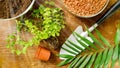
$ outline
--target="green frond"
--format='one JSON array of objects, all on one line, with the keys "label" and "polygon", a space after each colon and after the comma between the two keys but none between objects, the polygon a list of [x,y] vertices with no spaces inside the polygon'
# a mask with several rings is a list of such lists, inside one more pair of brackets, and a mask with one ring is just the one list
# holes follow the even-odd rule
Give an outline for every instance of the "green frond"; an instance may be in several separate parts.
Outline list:
[{"label": "green frond", "polygon": [[114,68],[114,65],[118,58],[118,44],[114,49],[113,55],[112,58],[112,63],[111,68]]},{"label": "green frond", "polygon": [[78,68],[85,59],[87,56],[88,55],[84,55],[83,57],[79,59],[79,60],[74,67],[74,68]]},{"label": "green frond", "polygon": [[85,49],[82,48],[78,45],[69,40],[67,40],[68,42],[76,48],[83,51]]},{"label": "green frond", "polygon": [[70,55],[63,54],[59,54],[59,57],[66,58],[74,58],[74,56]]},{"label": "green frond", "polygon": [[118,28],[116,32],[115,39],[114,41],[116,46],[118,45],[118,54],[119,64],[120,66],[120,25],[119,23]]},{"label": "green frond", "polygon": [[96,28],[95,30],[98,36],[105,45],[110,47],[111,46],[109,42],[104,38],[100,32],[100,30],[99,32]]},{"label": "green frond", "polygon": [[102,68],[107,57],[108,49],[109,48],[105,49],[105,51],[103,53],[102,57],[99,68]]},{"label": "green frond", "polygon": [[104,68],[107,68],[108,64],[110,61],[113,54],[113,48],[110,48],[107,55],[104,65]]},{"label": "green frond", "polygon": [[74,58],[73,59],[69,58],[71,59],[67,59],[58,64],[57,66],[62,66],[67,64],[71,62]]},{"label": "green frond", "polygon": [[62,49],[72,54],[76,55],[77,53],[66,48],[62,47]]},{"label": "green frond", "polygon": [[[89,44],[92,47],[97,50],[98,48],[91,41],[83,37],[77,33],[75,32],[73,34],[77,41],[78,39],[79,38],[82,40],[86,43]],[[75,36],[75,35],[77,35]],[[76,37],[76,36],[78,36]],[[77,38],[77,37],[79,37]]]},{"label": "green frond", "polygon": [[89,61],[92,55],[91,54],[87,56],[87,57],[79,67],[80,68],[84,68],[85,66]]},{"label": "green frond", "polygon": [[76,57],[74,61],[72,61],[72,62],[69,66],[68,68],[73,68],[74,65],[77,64],[77,63],[81,57],[77,57],[77,59]]},{"label": "green frond", "polygon": [[115,45],[119,45],[120,43],[120,26],[119,26],[116,32],[115,39]]},{"label": "green frond", "polygon": [[64,44],[74,51],[78,53],[80,53],[78,52],[80,51],[66,43]]},{"label": "green frond", "polygon": [[81,40],[76,39],[79,44],[82,45],[82,46],[90,51],[92,50]]},{"label": "green frond", "polygon": [[87,30],[87,31],[89,35],[96,44],[97,42],[97,46],[98,45],[102,48],[103,48],[105,47],[101,44],[103,43],[101,43],[96,39],[92,33],[91,34],[89,30]]},{"label": "green frond", "polygon": [[80,40],[77,39],[79,38],[76,38],[77,42],[83,46],[85,48],[89,50],[92,50],[87,46],[88,45],[84,43],[82,39],[83,39],[80,35]]},{"label": "green frond", "polygon": [[98,68],[100,65],[100,61],[102,57],[102,52],[98,53],[98,55],[96,57],[96,59],[94,63],[94,68]]},{"label": "green frond", "polygon": [[91,68],[92,65],[96,58],[96,54],[97,56],[96,52],[95,55],[94,53],[86,66],[86,68]]},{"label": "green frond", "polygon": [[119,58],[118,57],[119,60],[119,66],[120,64],[120,44],[119,44],[118,48],[118,52],[119,56],[118,54]]},{"label": "green frond", "polygon": [[[93,66],[95,68],[107,68],[110,61],[112,61],[111,66],[109,67],[114,68],[114,65],[118,58],[119,60],[119,65],[120,63],[120,36],[119,38],[120,34],[120,28],[118,28],[116,32],[115,38],[114,43],[115,41],[115,46],[111,46],[111,45],[108,40],[104,38],[100,32],[96,29],[95,29],[98,36],[102,43],[99,42],[90,31],[87,30],[88,34],[91,38],[94,41],[92,42],[86,38],[81,36],[81,35],[75,32],[73,33],[73,37],[74,36],[76,41],[78,42],[77,44],[74,42],[70,40],[67,40],[67,43],[64,44],[69,48],[71,49],[63,48],[63,49],[70,53],[75,55],[76,56],[66,55],[68,54],[64,55],[64,54],[60,56],[67,59],[65,60],[64,60],[60,66],[64,65],[68,63],[69,63],[71,64],[67,67],[70,68],[91,68]],[[90,51],[91,52],[84,55],[80,55],[81,52],[82,51],[82,52],[86,51],[81,47],[79,45],[83,46],[86,49]],[[101,50],[97,50],[99,49],[94,45],[97,45],[101,47]],[[97,52],[92,52],[92,49],[90,47],[94,48],[96,51]],[[101,44],[104,43],[107,48],[106,48]],[[80,50],[81,50],[81,51],[77,51]],[[69,59],[71,58],[72,60]]]}]

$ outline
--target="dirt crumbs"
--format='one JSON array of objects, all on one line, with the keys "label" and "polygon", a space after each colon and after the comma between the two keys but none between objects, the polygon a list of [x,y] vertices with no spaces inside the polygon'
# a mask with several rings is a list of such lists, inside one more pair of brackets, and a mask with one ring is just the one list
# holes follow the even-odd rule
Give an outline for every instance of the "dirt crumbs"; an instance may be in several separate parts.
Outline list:
[{"label": "dirt crumbs", "polygon": [[89,16],[97,13],[106,5],[107,1],[108,0],[63,0],[64,3],[67,9],[74,14],[80,16]]}]

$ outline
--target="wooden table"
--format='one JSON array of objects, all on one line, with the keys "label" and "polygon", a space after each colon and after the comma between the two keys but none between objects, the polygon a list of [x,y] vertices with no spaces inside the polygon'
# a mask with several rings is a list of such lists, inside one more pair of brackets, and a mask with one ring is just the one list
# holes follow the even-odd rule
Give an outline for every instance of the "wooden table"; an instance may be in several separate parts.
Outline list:
[{"label": "wooden table", "polygon": [[[28,52],[24,55],[17,56],[17,55],[10,53],[12,52],[8,49],[6,47],[7,42],[4,40],[6,39],[8,34],[10,34],[15,31],[16,31],[15,21],[13,20],[9,21],[5,21],[1,20],[0,23],[0,68],[65,68],[68,66],[59,67],[55,66],[60,62],[60,59],[54,55],[59,53],[59,49],[51,52],[53,53],[53,54],[48,62],[44,62],[36,59],[34,59],[34,55],[37,48],[37,46],[30,47],[27,51]],[[61,42],[61,46],[62,44],[72,32],[76,27],[80,25],[83,26],[85,25],[89,27],[94,23],[96,23],[94,22],[100,18],[100,17],[106,10],[101,14],[93,18],[87,19],[77,17],[73,15],[66,10],[62,4],[60,0],[55,0],[55,2],[57,6],[62,8],[64,12],[65,16],[65,28],[61,30],[61,35],[62,36],[58,37],[60,42]],[[102,24],[98,27],[98,30],[100,30],[104,37],[108,39],[112,45],[114,43],[113,40],[114,42],[114,37],[116,29],[116,23],[117,25],[116,21],[119,20],[120,20],[120,10],[118,10],[114,15],[109,18]],[[107,8],[107,10],[110,6],[116,2],[116,0],[110,0],[110,2]],[[118,63],[116,63],[115,68],[119,68],[118,65]]]}]

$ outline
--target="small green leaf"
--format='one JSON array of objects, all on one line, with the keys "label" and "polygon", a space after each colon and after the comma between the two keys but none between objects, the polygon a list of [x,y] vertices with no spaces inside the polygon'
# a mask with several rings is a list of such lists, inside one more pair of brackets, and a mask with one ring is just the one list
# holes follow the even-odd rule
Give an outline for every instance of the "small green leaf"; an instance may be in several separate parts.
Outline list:
[{"label": "small green leaf", "polygon": [[101,67],[103,66],[107,56],[108,51],[108,47],[107,50],[106,48],[104,52],[103,50],[102,60],[101,60],[99,68],[103,68]]},{"label": "small green leaf", "polygon": [[74,56],[65,54],[59,54],[59,57],[66,58],[74,58]]},{"label": "small green leaf", "polygon": [[116,32],[115,39],[115,45],[119,45],[120,43],[120,24],[119,24]]},{"label": "small green leaf", "polygon": [[78,62],[77,64],[76,62],[76,66],[75,64],[74,68],[78,68],[82,62],[83,62],[87,55],[84,55]]},{"label": "small green leaf", "polygon": [[74,65],[78,62],[81,57],[77,57],[77,59],[76,57],[74,61],[72,61],[72,62],[69,66],[68,68],[73,68]]},{"label": "small green leaf", "polygon": [[[79,53],[79,50],[78,50],[70,45],[66,43],[64,43],[65,45],[74,51],[78,53]],[[74,45],[73,44],[73,46],[74,46]]]},{"label": "small green leaf", "polygon": [[76,55],[77,53],[66,48],[63,47],[61,48],[68,52],[72,54]]},{"label": "small green leaf", "polygon": [[[84,42],[88,44],[92,47],[97,50],[98,48],[89,40],[79,35],[79,34],[75,32],[72,34],[75,34],[83,40]],[[75,35],[74,37],[77,39],[77,37]]]},{"label": "small green leaf", "polygon": [[111,46],[109,42],[104,38],[100,32],[101,31],[99,31],[96,29],[95,29],[98,36],[102,41],[104,44],[110,47]]},{"label": "small green leaf", "polygon": [[69,58],[71,59],[67,59],[58,64],[57,66],[62,66],[67,64],[71,62],[74,58],[73,59]]},{"label": "small green leaf", "polygon": [[92,32],[91,34],[89,30],[87,30],[87,31],[89,35],[95,43],[97,43],[101,48],[105,48],[104,47],[92,34]]},{"label": "small green leaf", "polygon": [[67,41],[76,48],[77,48],[83,51],[85,49],[82,48],[78,45],[77,45],[69,40]]},{"label": "small green leaf", "polygon": [[91,58],[86,67],[87,68],[91,68],[91,67],[93,63],[96,58],[96,54],[97,53],[93,54]]},{"label": "small green leaf", "polygon": [[91,54],[88,56],[87,57],[79,67],[80,68],[84,68],[86,64],[87,64],[91,57]]},{"label": "small green leaf", "polygon": [[77,40],[81,45],[90,51],[92,51],[89,46],[86,45],[83,41]]},{"label": "small green leaf", "polygon": [[85,48],[89,50],[90,52],[91,50],[85,43],[84,44],[82,40],[75,39],[79,42],[78,43],[80,44]]},{"label": "small green leaf", "polygon": [[94,63],[94,68],[98,68],[100,66],[100,62],[102,58],[102,52],[98,53],[98,55],[96,57],[96,59]]},{"label": "small green leaf", "polygon": [[119,47],[118,49],[119,59],[119,65],[120,65],[120,43],[118,47]]},{"label": "small green leaf", "polygon": [[26,46],[22,49],[22,53],[25,54],[26,54],[26,53],[28,46]]},{"label": "small green leaf", "polygon": [[114,49],[113,55],[112,58],[112,63],[111,68],[114,68],[114,65],[116,61],[118,58],[118,44]]},{"label": "small green leaf", "polygon": [[52,1],[45,1],[45,4],[52,6],[54,6],[56,4]]},{"label": "small green leaf", "polygon": [[19,55],[21,54],[21,51],[20,50],[16,50],[16,54]]},{"label": "small green leaf", "polygon": [[113,54],[113,48],[111,47],[108,52],[104,65],[104,68],[107,68],[108,64],[110,61]]}]

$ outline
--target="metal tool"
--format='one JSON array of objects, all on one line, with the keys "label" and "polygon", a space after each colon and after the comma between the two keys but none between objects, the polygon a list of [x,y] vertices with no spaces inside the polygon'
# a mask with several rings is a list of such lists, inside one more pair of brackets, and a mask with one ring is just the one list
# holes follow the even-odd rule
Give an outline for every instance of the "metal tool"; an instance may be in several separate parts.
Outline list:
[{"label": "metal tool", "polygon": [[[99,20],[92,26],[88,29],[90,32],[91,32],[102,23],[103,23],[103,21],[107,19],[109,17],[117,10],[120,8],[120,0],[119,0],[112,6],[111,7]],[[78,26],[75,30],[74,32],[75,32],[86,38],[92,42],[94,42],[92,40],[88,35],[87,31],[83,32],[82,26]],[[72,54],[63,49],[64,48],[68,49],[69,50],[73,51],[73,50],[64,44],[63,43],[61,50],[60,49],[60,54],[64,54],[73,55],[74,56],[78,54],[79,53],[73,54]],[[84,49],[86,49],[81,45],[79,44],[73,35],[72,33],[67,40],[71,40],[72,41],[78,45],[80,45],[78,46]],[[66,41],[64,42],[69,44],[68,41]],[[64,59],[66,58],[61,58],[60,56],[60,59]],[[88,44],[87,44],[88,46],[90,45]],[[72,46],[72,45],[71,44],[71,46]],[[76,49],[77,49],[77,48],[76,47]],[[81,51],[80,50],[80,52],[81,52]]]}]

